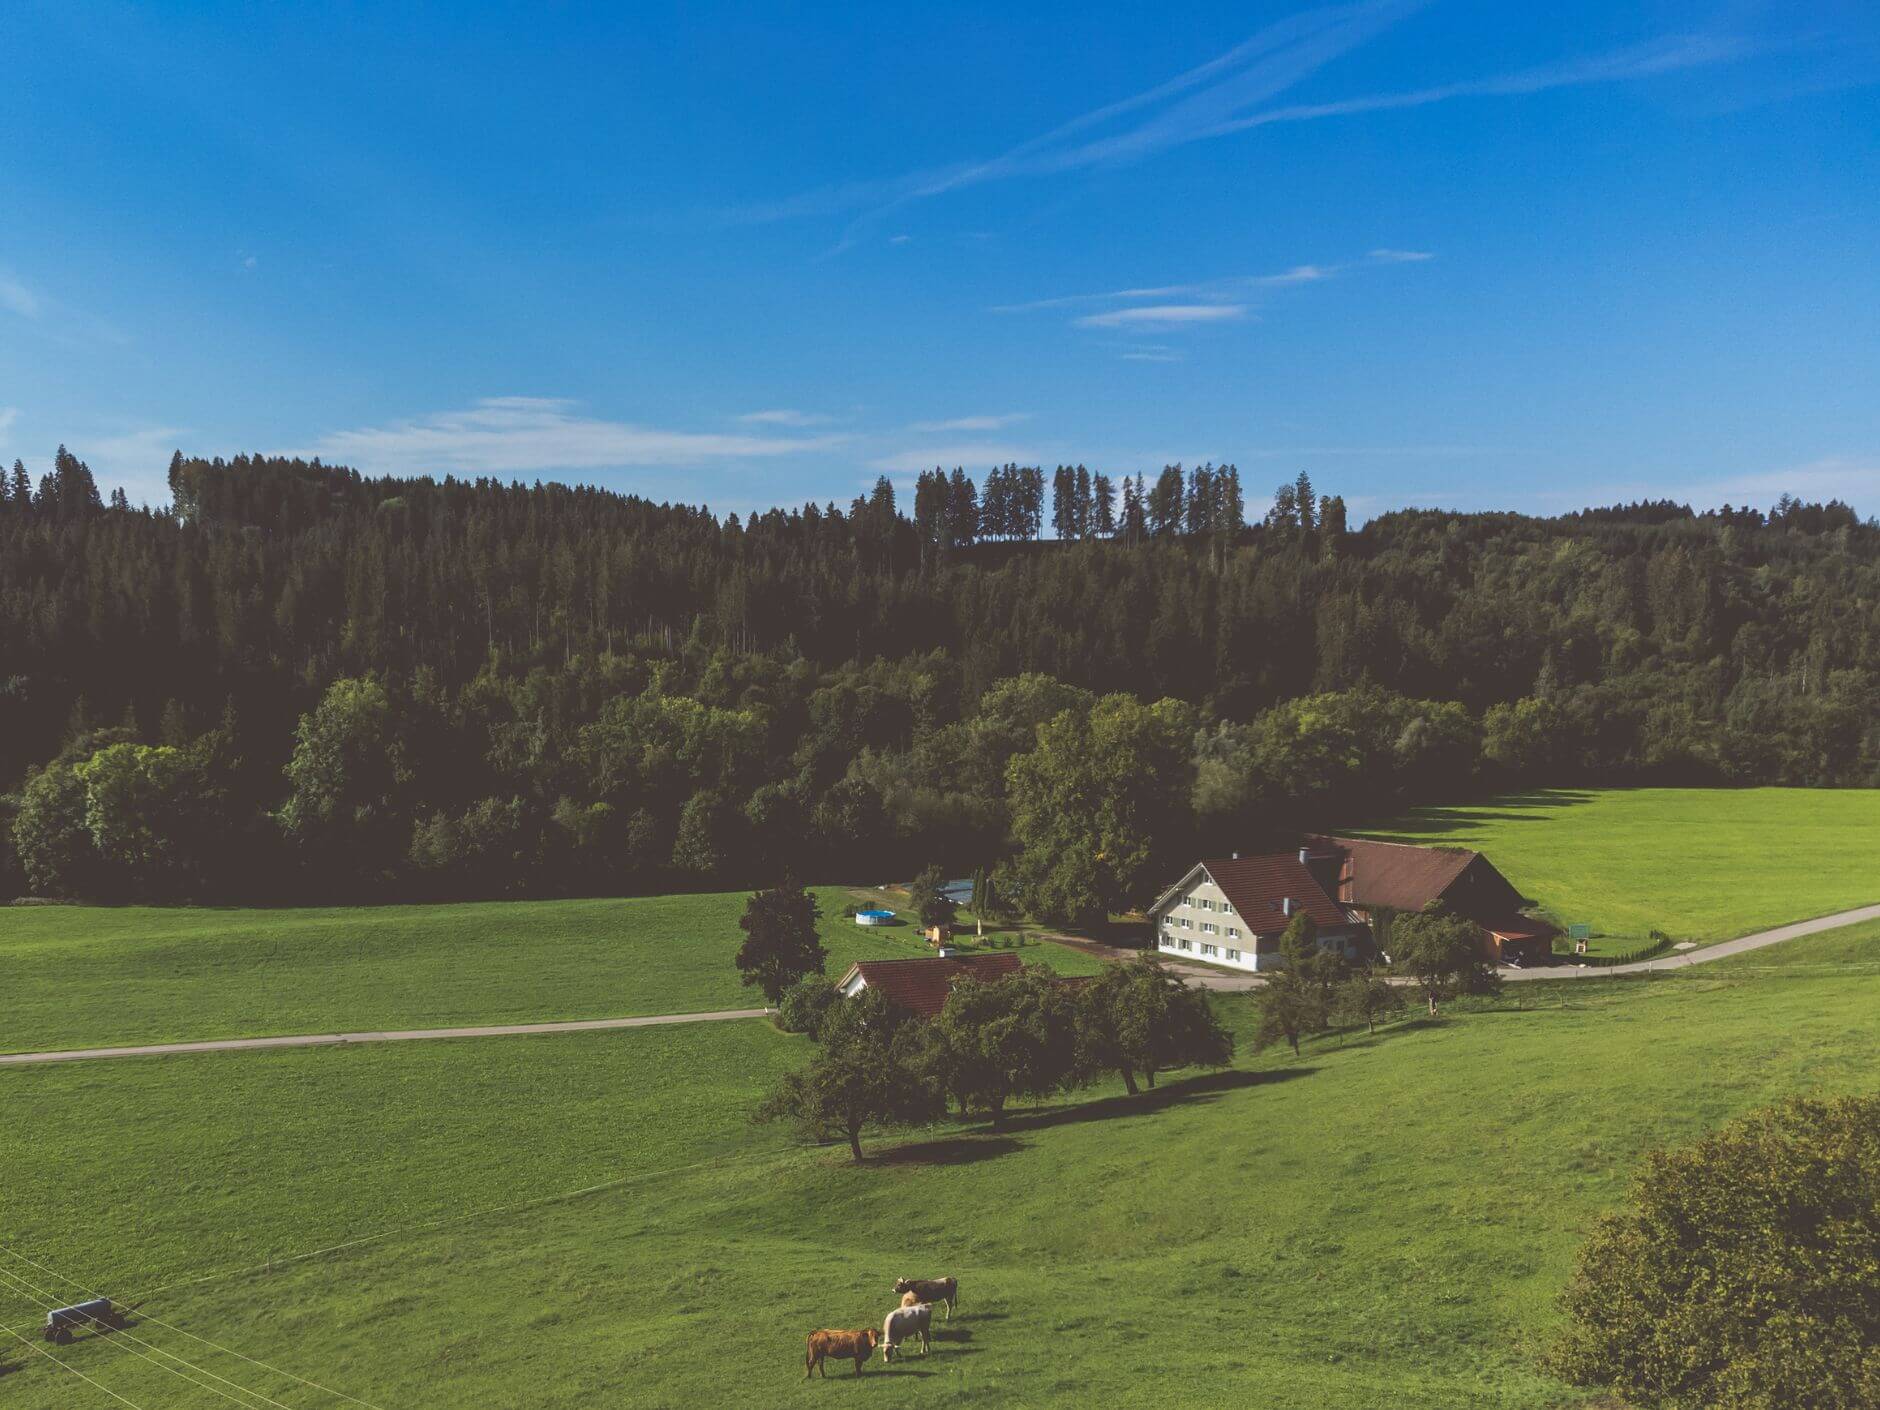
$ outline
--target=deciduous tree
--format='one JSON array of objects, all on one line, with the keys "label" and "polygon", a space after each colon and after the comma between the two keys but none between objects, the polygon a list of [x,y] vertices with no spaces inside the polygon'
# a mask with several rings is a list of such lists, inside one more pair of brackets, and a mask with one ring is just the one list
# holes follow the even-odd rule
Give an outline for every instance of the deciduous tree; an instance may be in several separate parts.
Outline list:
[{"label": "deciduous tree", "polygon": [[827,958],[817,928],[821,908],[813,895],[789,877],[775,886],[752,894],[738,925],[746,934],[735,961],[744,985],[758,987],[772,1005],[778,1003],[785,990],[808,974],[823,974]]},{"label": "deciduous tree", "polygon": [[1563,1300],[1569,1323],[1551,1357],[1553,1369],[1577,1384],[1610,1388],[1631,1404],[1650,1407],[1758,1410],[1805,1406],[1849,1410],[1880,1404],[1880,1096],[1798,1099],[1752,1113],[1689,1147],[1648,1156],[1622,1209],[1603,1216],[1581,1252]]},{"label": "deciduous tree", "polygon": [[937,1086],[924,1074],[918,1058],[918,1021],[893,1006],[879,990],[864,989],[860,994],[831,1005],[824,1014],[818,1034],[818,1051],[807,1068],[786,1075],[756,1113],[758,1121],[793,1118],[819,1138],[844,1135],[856,1162],[864,1159],[860,1138],[864,1128],[917,1125],[944,1114]]}]

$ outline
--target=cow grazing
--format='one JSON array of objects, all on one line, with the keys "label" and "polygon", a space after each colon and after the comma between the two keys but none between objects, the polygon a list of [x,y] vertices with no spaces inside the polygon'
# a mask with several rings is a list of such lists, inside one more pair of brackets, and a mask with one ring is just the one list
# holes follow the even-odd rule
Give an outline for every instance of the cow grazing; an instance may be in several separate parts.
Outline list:
[{"label": "cow grazing", "polygon": [[862,1374],[864,1364],[872,1354],[882,1335],[872,1328],[857,1330],[823,1329],[812,1332],[806,1339],[806,1380],[820,1369],[826,1380],[825,1358],[853,1359],[856,1376]]},{"label": "cow grazing", "polygon": [[918,1304],[921,1300],[918,1294],[912,1291],[908,1291],[902,1295],[900,1306],[904,1308],[913,1306]]},{"label": "cow grazing", "polygon": [[932,1306],[925,1302],[893,1309],[885,1318],[882,1333],[884,1363],[892,1361],[904,1340],[918,1339],[923,1357],[928,1354]]},{"label": "cow grazing", "polygon": [[952,1277],[937,1279],[898,1279],[893,1288],[897,1294],[914,1294],[918,1301],[932,1303],[944,1302],[946,1306],[946,1320],[950,1320],[957,1296],[957,1279]]}]

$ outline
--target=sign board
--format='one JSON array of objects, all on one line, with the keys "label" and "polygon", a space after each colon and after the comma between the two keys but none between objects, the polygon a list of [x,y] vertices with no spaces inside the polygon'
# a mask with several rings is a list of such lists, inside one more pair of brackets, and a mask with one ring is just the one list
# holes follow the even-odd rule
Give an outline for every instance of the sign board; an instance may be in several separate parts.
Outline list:
[{"label": "sign board", "polygon": [[1585,941],[1591,938],[1591,924],[1581,924],[1570,924],[1568,928],[1568,939],[1575,941]]}]

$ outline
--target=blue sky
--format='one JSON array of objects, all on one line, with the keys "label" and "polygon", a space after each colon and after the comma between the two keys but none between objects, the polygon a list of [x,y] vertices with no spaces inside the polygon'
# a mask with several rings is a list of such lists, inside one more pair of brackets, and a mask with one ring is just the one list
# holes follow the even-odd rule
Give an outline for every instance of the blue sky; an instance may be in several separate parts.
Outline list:
[{"label": "blue sky", "polygon": [[1283,4],[592,5],[120,4],[10,0],[0,18],[0,456],[42,469],[62,441],[135,497],[161,501],[169,450],[311,452],[367,470],[579,479],[727,510],[851,497],[884,471],[904,483],[923,465],[1079,461],[1118,473],[1208,459],[1238,463],[1253,496],[1302,468],[1367,514],[1405,503],[1551,510],[1644,495],[1763,502],[1786,490],[1880,510],[1880,10],[1856,3],[1364,3],[1311,10]]}]

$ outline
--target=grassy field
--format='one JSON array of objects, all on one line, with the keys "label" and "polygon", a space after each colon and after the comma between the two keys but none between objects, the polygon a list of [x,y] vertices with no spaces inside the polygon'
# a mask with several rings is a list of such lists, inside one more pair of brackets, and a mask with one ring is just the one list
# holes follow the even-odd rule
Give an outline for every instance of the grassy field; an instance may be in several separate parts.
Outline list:
[{"label": "grassy field", "polygon": [[1599,949],[1629,949],[1657,928],[1680,940],[1715,941],[1880,900],[1880,790],[1757,789],[1733,790],[1675,789],[1553,790],[1506,796],[1483,804],[1421,809],[1391,824],[1359,833],[1388,840],[1468,847],[1483,851],[1523,893],[1535,899],[1563,923],[1587,923],[1610,942]]},{"label": "grassy field", "polygon": [[[1880,1084],[1880,926],[1661,980],[1525,986],[1488,1010],[1307,1044],[1303,1058],[1267,1053],[1129,1102],[1109,1084],[1067,1104],[1022,1111],[1006,1133],[952,1127],[886,1144],[866,1168],[744,1119],[754,1096],[808,1048],[760,1022],[573,1036],[208,1056],[0,1072],[0,1243],[116,1296],[151,1295],[137,1335],[298,1410],[345,1403],[186,1339],[181,1328],[381,1407],[779,1404],[866,1394],[871,1403],[1057,1406],[1254,1403],[1270,1408],[1585,1404],[1534,1369],[1573,1250],[1594,1213],[1616,1201],[1644,1149],[1691,1138],[1744,1109],[1798,1090],[1870,1091]],[[947,1272],[962,1278],[961,1312],[927,1359],[801,1385],[802,1335],[812,1327],[878,1324],[895,1275]],[[85,1340],[59,1354],[144,1410],[179,1410],[217,1400],[111,1341]],[[0,1380],[10,1410],[115,1403],[16,1345],[22,1369]],[[40,1309],[19,1285],[0,1299],[5,1326],[36,1322]],[[2,1254],[0,1266],[65,1296],[80,1290]],[[1236,995],[1222,1009],[1245,1031],[1249,1001]]]},{"label": "grassy field", "polygon": [[[0,963],[7,977],[0,1051],[296,1033],[624,1016],[757,1006],[762,997],[741,986],[733,964],[746,892],[621,899],[356,908],[244,909],[17,907],[0,909]],[[865,930],[843,917],[846,889],[818,888],[829,974],[834,979],[855,959],[927,953],[912,928]],[[1024,958],[1083,973],[1095,962],[1060,946],[1027,946]]]}]

